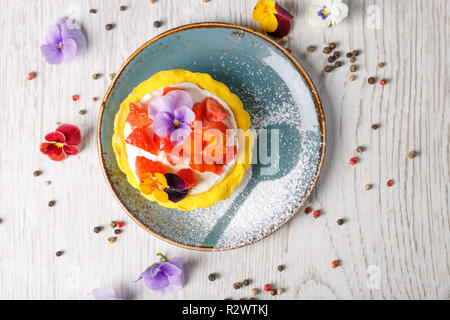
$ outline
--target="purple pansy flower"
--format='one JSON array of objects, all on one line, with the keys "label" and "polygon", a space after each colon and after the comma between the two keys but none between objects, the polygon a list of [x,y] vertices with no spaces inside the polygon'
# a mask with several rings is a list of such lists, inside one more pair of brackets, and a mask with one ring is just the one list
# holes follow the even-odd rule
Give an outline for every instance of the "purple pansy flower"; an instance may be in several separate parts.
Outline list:
[{"label": "purple pansy flower", "polygon": [[185,182],[178,176],[176,174],[170,173],[165,174],[165,175],[169,188],[164,190],[168,195],[170,201],[176,203],[180,201],[186,197],[188,193]]},{"label": "purple pansy flower", "polygon": [[190,95],[183,90],[174,90],[161,97],[156,98],[150,103],[148,108],[150,117],[153,119],[153,130],[158,136],[164,138],[170,136],[171,143],[175,146],[181,144],[190,134],[192,130],[189,125],[195,120],[195,114],[192,110],[193,105],[193,101]]},{"label": "purple pansy flower", "polygon": [[122,298],[118,297],[117,296],[113,288],[98,288],[96,289],[95,289],[90,293],[86,296],[86,300],[123,300]]},{"label": "purple pansy flower", "polygon": [[169,262],[163,254],[159,253],[156,255],[161,257],[161,262],[154,264],[146,269],[140,276],[136,281],[136,282],[144,278],[145,285],[150,289],[162,293],[168,293],[177,291],[181,289],[184,285],[184,280],[183,259],[180,257],[175,257]]},{"label": "purple pansy flower", "polygon": [[47,62],[51,64],[60,64],[61,62],[69,60],[82,53],[86,46],[86,40],[80,26],[75,21],[64,18],[61,18],[53,25],[48,28],[46,39],[47,44],[41,46],[41,52],[44,56]]}]

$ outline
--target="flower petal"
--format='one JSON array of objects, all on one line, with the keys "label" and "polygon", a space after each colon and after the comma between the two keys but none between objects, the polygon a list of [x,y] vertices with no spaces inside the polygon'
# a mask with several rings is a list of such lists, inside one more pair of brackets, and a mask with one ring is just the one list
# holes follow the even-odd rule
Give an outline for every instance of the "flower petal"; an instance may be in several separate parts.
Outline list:
[{"label": "flower petal", "polygon": [[154,117],[153,129],[156,134],[158,136],[163,138],[168,136],[172,133],[174,129],[174,125],[173,123],[174,119],[172,114],[165,112],[159,112],[161,113],[157,113],[155,119]]},{"label": "flower petal", "polygon": [[261,24],[261,28],[265,31],[269,32],[273,32],[277,29],[278,25],[278,21],[276,16],[271,14],[267,14],[260,22]]},{"label": "flower petal", "polygon": [[61,45],[62,47],[63,57],[65,61],[67,61],[73,59],[77,54],[77,46],[76,41],[70,38],[64,38]]},{"label": "flower petal", "polygon": [[166,98],[168,96],[173,98],[176,102],[176,107],[189,107],[191,110],[194,104],[193,101],[191,97],[186,91],[182,90],[176,90],[170,92],[166,94]]},{"label": "flower petal", "polygon": [[291,28],[290,21],[288,20],[284,20],[280,19],[277,15],[278,23],[279,21],[278,26],[275,32],[269,33],[268,32],[269,35],[277,38],[281,38],[285,36],[289,33]]},{"label": "flower petal", "polygon": [[171,190],[177,190],[181,191],[186,189],[186,187],[185,183],[180,177],[175,174],[171,173],[166,173],[165,175],[165,179],[166,177],[168,188]]},{"label": "flower petal", "polygon": [[59,50],[57,44],[48,44],[46,45],[42,45],[40,48],[42,54],[48,63],[51,64],[55,65],[60,64],[63,60],[63,56],[62,51]]},{"label": "flower petal", "polygon": [[146,195],[150,195],[154,193],[154,192],[157,188],[157,185],[154,183],[141,183],[139,186],[140,191],[144,194]]},{"label": "flower petal", "polygon": [[59,24],[55,24],[48,27],[46,35],[46,42],[49,44],[57,44],[61,42],[62,41],[61,30]]},{"label": "flower petal", "polygon": [[178,129],[175,130],[171,133],[170,138],[172,145],[175,146],[182,144],[190,134],[192,130],[189,126],[185,125],[181,125]]},{"label": "flower petal", "polygon": [[166,276],[162,272],[158,272],[155,276],[151,276],[148,274],[144,273],[143,278],[146,285],[149,289],[156,291],[163,292],[163,289],[169,285],[169,282]]},{"label": "flower petal", "polygon": [[66,142],[66,138],[64,134],[60,132],[56,131],[50,133],[45,136],[45,140],[51,142],[65,143]]},{"label": "flower petal", "polygon": [[64,160],[67,156],[62,147],[58,147],[55,143],[42,143],[40,146],[40,151],[44,154],[48,155],[49,158],[54,161],[60,161]]},{"label": "flower petal", "polygon": [[78,147],[70,145],[65,144],[63,147],[64,152],[68,155],[77,155],[80,151]]},{"label": "flower petal", "polygon": [[176,203],[184,199],[187,195],[189,191],[190,190],[184,189],[186,190],[174,190],[166,189],[166,192],[168,196],[168,200],[174,203]]},{"label": "flower petal", "polygon": [[172,277],[181,275],[182,271],[181,269],[171,263],[167,262],[161,262],[163,263],[159,263],[160,267],[160,270],[168,277]]},{"label": "flower petal", "polygon": [[179,121],[180,123],[183,122],[187,124],[191,124],[195,119],[195,113],[190,108],[183,106],[175,109],[173,115],[174,115],[174,119]]},{"label": "flower petal", "polygon": [[115,293],[114,289],[110,288],[99,288],[95,289],[90,293],[86,296],[86,300],[124,300],[121,298],[117,297],[116,293]]},{"label": "flower petal", "polygon": [[148,106],[148,111],[149,115],[152,119],[156,119],[155,118],[158,113],[162,113],[165,112],[169,114],[172,114],[173,110],[177,107],[177,102],[174,97],[173,98],[170,94],[166,94],[168,95],[158,97],[151,101]]},{"label": "flower petal", "polygon": [[63,133],[66,138],[66,144],[76,146],[80,144],[81,140],[81,134],[80,129],[76,126],[69,124],[63,124],[56,129],[56,131]]},{"label": "flower petal", "polygon": [[286,10],[277,3],[275,5],[275,9],[277,13],[277,15],[280,19],[289,21],[293,19],[293,16]]},{"label": "flower petal", "polygon": [[153,193],[153,195],[157,201],[162,202],[167,202],[169,201],[169,197],[167,193],[158,189],[156,189]]},{"label": "flower petal", "polygon": [[63,40],[68,38],[72,39],[76,42],[77,52],[76,50],[76,55],[80,54],[85,50],[86,46],[86,39],[83,32],[82,31],[80,26],[76,21],[68,19],[65,20],[65,21],[61,23],[60,28],[61,26],[61,35]]},{"label": "flower petal", "polygon": [[169,186],[166,178],[165,175],[164,175],[160,173],[154,173],[155,178],[157,179],[159,184],[164,188],[169,188]]}]

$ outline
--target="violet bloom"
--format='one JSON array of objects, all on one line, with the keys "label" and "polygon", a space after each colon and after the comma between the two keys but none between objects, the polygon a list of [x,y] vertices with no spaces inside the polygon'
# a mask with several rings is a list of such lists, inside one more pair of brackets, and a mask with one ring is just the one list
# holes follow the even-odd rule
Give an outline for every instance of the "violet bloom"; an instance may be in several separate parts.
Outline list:
[{"label": "violet bloom", "polygon": [[193,105],[193,101],[190,95],[183,90],[175,90],[153,100],[149,105],[149,114],[153,121],[153,129],[157,136],[164,138],[170,136],[170,139],[173,146],[181,144],[190,134],[193,129],[189,126],[195,119],[195,114],[192,110]]},{"label": "violet bloom", "polygon": [[167,183],[170,186],[164,190],[168,195],[171,202],[176,203],[180,201],[186,197],[188,193],[185,182],[178,176],[176,174],[170,173],[166,173],[165,176]]},{"label": "violet bloom", "polygon": [[49,64],[60,64],[61,62],[69,60],[82,53],[86,46],[86,39],[79,25],[75,21],[64,18],[61,18],[53,25],[48,28],[46,36],[46,40],[47,44],[41,46],[41,52]]},{"label": "violet bloom", "polygon": [[115,293],[114,289],[110,288],[99,288],[95,289],[90,293],[86,296],[86,300],[124,300],[121,298],[117,297],[116,293]]},{"label": "violet bloom", "polygon": [[181,289],[184,285],[184,280],[183,259],[180,257],[175,257],[169,262],[163,254],[159,253],[157,255],[161,257],[161,262],[153,264],[152,266],[148,267],[146,271],[144,271],[136,281],[136,282],[144,278],[145,285],[150,289],[162,293],[169,293],[177,291]]}]

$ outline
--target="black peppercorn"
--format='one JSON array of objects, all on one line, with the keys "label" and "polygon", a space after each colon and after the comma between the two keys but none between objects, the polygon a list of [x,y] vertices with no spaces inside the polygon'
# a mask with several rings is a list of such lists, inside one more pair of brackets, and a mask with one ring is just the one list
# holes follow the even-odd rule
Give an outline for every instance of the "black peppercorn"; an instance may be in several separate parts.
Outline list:
[{"label": "black peppercorn", "polygon": [[329,46],[333,51],[336,47],[336,43],[332,42],[333,43],[329,43]]},{"label": "black peppercorn", "polygon": [[333,52],[335,53],[333,55],[336,59],[340,57],[340,55],[341,55],[339,51],[335,51],[337,52]]},{"label": "black peppercorn", "polygon": [[248,286],[250,284],[250,280],[246,279],[243,281],[243,285],[246,286]]},{"label": "black peppercorn", "polygon": [[354,50],[353,52],[352,50],[352,55],[354,56],[358,56],[359,55],[359,51],[358,50]]},{"label": "black peppercorn", "polygon": [[348,52],[346,55],[347,58],[351,58],[353,56],[352,52]]},{"label": "black peppercorn", "polygon": [[344,219],[341,218],[337,220],[337,224],[340,225],[344,224]]},{"label": "black peppercorn", "polygon": [[106,30],[108,31],[112,30],[114,26],[112,25],[114,24],[106,24],[105,27]]},{"label": "black peppercorn", "polygon": [[329,56],[327,60],[328,60],[329,63],[331,63],[335,62],[336,58],[333,56]]},{"label": "black peppercorn", "polygon": [[327,65],[324,69],[325,72],[329,73],[333,71],[334,69],[334,67],[329,65]]},{"label": "black peppercorn", "polygon": [[154,21],[153,25],[154,25],[155,28],[157,28],[161,27],[161,22],[159,21]]},{"label": "black peppercorn", "polygon": [[280,265],[277,267],[278,271],[282,272],[284,270],[284,266],[282,265]]},{"label": "black peppercorn", "polygon": [[216,279],[216,275],[213,273],[212,273],[208,275],[208,280],[213,281],[217,280]]},{"label": "black peppercorn", "polygon": [[331,48],[330,47],[326,47],[323,49],[323,53],[325,54],[329,54],[331,52]]},{"label": "black peppercorn", "polygon": [[57,257],[61,256],[65,253],[62,251],[57,251],[55,254]]},{"label": "black peppercorn", "polygon": [[368,83],[372,85],[373,84],[375,84],[376,80],[374,77],[370,77],[368,80]]}]

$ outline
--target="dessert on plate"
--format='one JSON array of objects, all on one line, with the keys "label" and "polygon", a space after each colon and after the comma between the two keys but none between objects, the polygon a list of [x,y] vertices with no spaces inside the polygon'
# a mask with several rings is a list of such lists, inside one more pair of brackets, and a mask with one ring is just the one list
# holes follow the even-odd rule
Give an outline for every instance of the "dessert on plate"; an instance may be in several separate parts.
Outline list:
[{"label": "dessert on plate", "polygon": [[212,79],[211,75],[200,73],[194,73],[184,70],[160,71],[136,87],[130,95],[123,101],[115,118],[113,140],[113,148],[120,168],[127,176],[128,182],[148,200],[158,202],[161,206],[188,211],[211,206],[218,201],[228,198],[236,187],[241,183],[252,156],[253,136],[250,131],[250,118],[239,98],[235,95],[223,84]]}]

